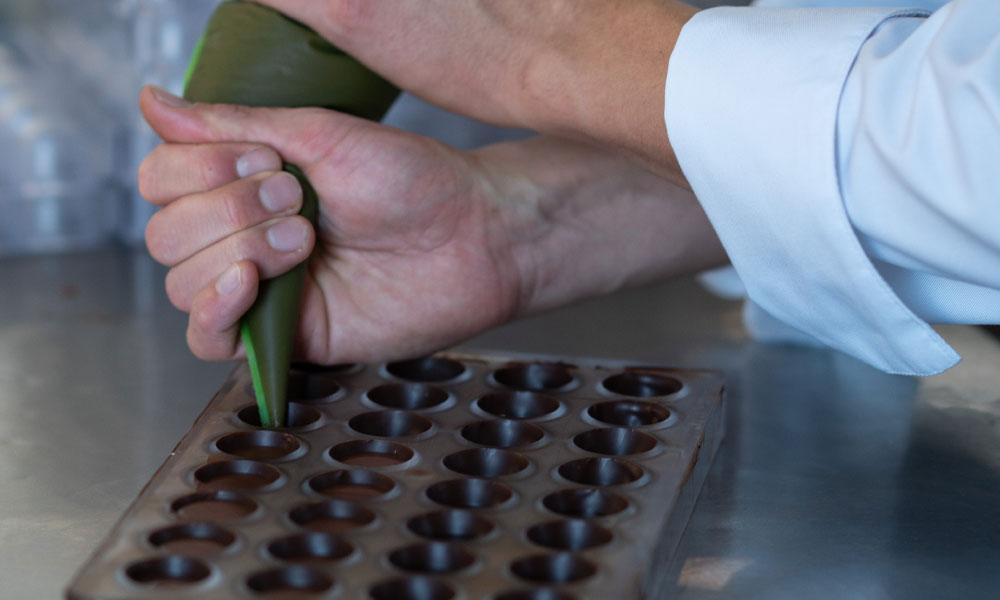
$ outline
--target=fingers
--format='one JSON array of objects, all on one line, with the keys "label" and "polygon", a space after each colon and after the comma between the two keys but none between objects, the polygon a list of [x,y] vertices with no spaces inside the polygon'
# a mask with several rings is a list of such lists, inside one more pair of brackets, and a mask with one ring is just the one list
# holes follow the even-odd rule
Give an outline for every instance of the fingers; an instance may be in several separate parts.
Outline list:
[{"label": "fingers", "polygon": [[195,254],[172,268],[166,276],[166,290],[171,303],[179,309],[188,312],[192,309],[194,299],[201,290],[216,281],[229,266],[237,262],[248,261],[256,265],[258,276],[263,279],[269,279],[284,273],[307,258],[315,242],[315,235],[312,227],[304,217],[294,216],[269,221],[234,234]]},{"label": "fingers", "polygon": [[239,261],[230,266],[210,285],[205,286],[193,299],[187,332],[187,342],[193,353],[200,358],[207,360],[228,360],[237,358],[240,353],[239,336],[239,322],[241,317],[250,307],[256,298],[259,280],[257,269],[253,263],[248,261]]},{"label": "fingers", "polygon": [[168,266],[174,266],[235,233],[259,225],[277,217],[290,216],[298,212],[302,203],[302,188],[294,176],[285,172],[269,172],[238,180],[208,192],[183,196],[167,205],[151,217],[146,230],[147,247],[154,259]]},{"label": "fingers", "polygon": [[377,127],[361,119],[329,110],[306,108],[291,109],[269,108],[257,108],[220,104],[191,104],[158,88],[147,86],[140,94],[139,104],[145,118],[157,134],[166,141],[187,144],[200,144],[216,142],[247,142],[265,145],[275,149],[284,160],[306,168],[348,132],[360,127]]},{"label": "fingers", "polygon": [[254,144],[242,143],[226,144],[192,144],[188,145],[162,144],[151,152],[140,165],[138,172],[139,191],[148,202],[162,206],[182,196],[217,188],[230,182],[262,172],[280,170],[283,164],[277,153],[270,148]]}]

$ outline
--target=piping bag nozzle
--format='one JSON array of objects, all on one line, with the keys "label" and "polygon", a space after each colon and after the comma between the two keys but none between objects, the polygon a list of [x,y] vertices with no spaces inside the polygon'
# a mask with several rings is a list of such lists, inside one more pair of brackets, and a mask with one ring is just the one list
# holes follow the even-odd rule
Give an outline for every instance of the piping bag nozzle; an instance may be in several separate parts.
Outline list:
[{"label": "piping bag nozzle", "polygon": [[[211,17],[195,50],[187,75],[184,96],[188,101],[278,107],[323,107],[374,120],[381,120],[400,91],[307,27],[270,8],[251,2],[231,0],[219,5]],[[257,300],[241,321],[241,332],[253,380],[262,427],[283,427],[287,414],[287,385],[294,339],[297,332],[302,290],[306,269],[305,262],[281,276],[261,282]],[[298,179],[303,189],[303,207],[300,213],[315,224],[318,213],[318,197],[302,171],[294,165],[287,164],[283,167]]]}]

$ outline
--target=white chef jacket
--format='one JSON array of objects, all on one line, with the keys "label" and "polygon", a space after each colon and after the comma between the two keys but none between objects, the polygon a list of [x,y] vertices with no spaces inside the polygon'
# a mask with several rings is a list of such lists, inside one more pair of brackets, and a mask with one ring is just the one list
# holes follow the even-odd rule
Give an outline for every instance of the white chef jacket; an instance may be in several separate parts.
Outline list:
[{"label": "white chef jacket", "polygon": [[710,218],[753,302],[786,324],[890,373],[929,375],[951,367],[960,358],[927,322],[1000,323],[1000,0],[954,0],[933,12],[897,7],[922,1],[880,0],[895,7],[871,8],[856,0],[847,7],[720,7],[699,12],[684,26],[670,61],[665,93],[665,122],[682,170]]}]

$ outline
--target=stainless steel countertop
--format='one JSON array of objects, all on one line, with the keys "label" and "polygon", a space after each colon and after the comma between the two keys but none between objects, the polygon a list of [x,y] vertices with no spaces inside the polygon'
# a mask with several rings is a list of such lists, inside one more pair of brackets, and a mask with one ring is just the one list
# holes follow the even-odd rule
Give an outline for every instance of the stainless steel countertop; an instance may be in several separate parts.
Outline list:
[{"label": "stainless steel countertop", "polygon": [[[831,351],[754,344],[744,339],[738,305],[713,298],[688,279],[609,296],[501,328],[471,341],[465,348],[623,358],[641,362],[722,369],[728,374],[728,437],[709,476],[675,562],[678,598],[711,600],[726,598],[1000,598],[1000,344],[973,327],[945,327],[940,330],[966,359],[950,372],[924,380],[885,375]],[[184,345],[185,317],[167,304],[162,285],[163,271],[140,252],[117,250],[84,255],[0,260],[0,524],[0,599],[60,598],[64,586],[167,455],[223,381],[231,365],[202,363],[191,356]]]}]

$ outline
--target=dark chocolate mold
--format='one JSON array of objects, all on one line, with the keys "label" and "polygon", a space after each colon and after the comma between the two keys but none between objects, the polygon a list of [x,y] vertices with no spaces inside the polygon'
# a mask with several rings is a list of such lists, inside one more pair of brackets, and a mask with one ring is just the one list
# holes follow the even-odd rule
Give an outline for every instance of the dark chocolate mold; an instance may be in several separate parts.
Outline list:
[{"label": "dark chocolate mold", "polygon": [[335,535],[323,532],[311,531],[304,533],[288,536],[270,542],[267,546],[268,553],[278,559],[290,562],[313,564],[323,564],[340,561],[351,555],[354,551],[354,546]]},{"label": "dark chocolate mold", "polygon": [[438,357],[427,357],[415,359],[393,362],[386,365],[386,372],[400,379],[417,382],[443,382],[456,379],[465,373],[466,369],[462,363],[454,360]]},{"label": "dark chocolate mold", "polygon": [[413,458],[414,454],[413,450],[406,446],[398,443],[384,440],[355,440],[333,446],[329,451],[329,456],[335,460],[352,466],[373,468],[395,466],[406,462]]},{"label": "dark chocolate mold", "polygon": [[258,460],[272,460],[285,458],[295,454],[303,447],[299,439],[292,435],[276,431],[259,430],[232,433],[219,438],[215,443],[216,448],[225,453],[247,459]]},{"label": "dark chocolate mold", "polygon": [[[291,401],[288,405],[288,411],[285,429],[291,430],[298,429],[305,429],[310,427],[317,423],[321,418],[321,413],[315,408]],[[243,422],[254,427],[261,427],[259,410],[257,404],[254,404],[243,407],[237,411],[237,417]]]},{"label": "dark chocolate mold", "polygon": [[475,422],[462,427],[461,432],[462,437],[471,442],[485,446],[505,448],[529,446],[544,438],[544,431],[538,426],[524,422],[506,419],[496,419],[492,420]]},{"label": "dark chocolate mold", "polygon": [[533,363],[509,366],[493,372],[492,377],[499,384],[512,389],[528,391],[552,391],[561,390],[571,385],[574,381],[573,373],[569,368],[555,364]]},{"label": "dark chocolate mold", "polygon": [[492,532],[495,527],[491,521],[469,510],[447,509],[428,513],[411,518],[407,522],[408,529],[414,533],[422,537],[435,540],[458,540],[467,541],[485,536]]},{"label": "dark chocolate mold", "polygon": [[426,418],[410,412],[395,410],[385,410],[360,414],[350,419],[348,425],[355,431],[370,436],[396,438],[415,437],[431,429],[433,423]]},{"label": "dark chocolate mold", "polygon": [[449,480],[434,484],[427,488],[426,493],[431,500],[442,505],[458,508],[491,508],[505,503],[513,496],[513,492],[506,486],[489,480],[469,478]]},{"label": "dark chocolate mold", "polygon": [[409,577],[392,579],[375,584],[370,589],[369,593],[371,600],[452,600],[456,595],[455,591],[449,586],[442,582],[433,579],[422,577]]},{"label": "dark chocolate mold", "polygon": [[577,488],[554,492],[544,497],[543,504],[546,508],[556,513],[572,517],[589,518],[608,516],[622,512],[629,506],[628,500],[619,494],[600,488]]},{"label": "dark chocolate mold", "polygon": [[574,444],[581,449],[594,453],[615,456],[623,456],[646,453],[656,447],[657,443],[656,438],[641,432],[625,428],[604,428],[586,431],[577,435],[573,438]]},{"label": "dark chocolate mold", "polygon": [[190,494],[173,501],[171,505],[171,511],[184,519],[212,521],[226,521],[240,519],[248,516],[257,510],[258,504],[253,500],[239,493],[228,491],[216,491],[214,492]]},{"label": "dark chocolate mold", "polygon": [[458,544],[437,541],[411,545],[392,551],[388,555],[389,562],[398,568],[406,571],[436,574],[443,574],[456,572],[467,568],[475,562],[475,556]]},{"label": "dark chocolate mold", "polygon": [[208,578],[212,574],[209,566],[199,559],[178,555],[170,555],[162,557],[133,562],[125,570],[125,575],[131,580],[136,583],[161,587],[165,584],[176,585],[190,585],[198,583]]},{"label": "dark chocolate mold", "polygon": [[593,576],[597,570],[596,566],[589,561],[570,553],[563,553],[531,555],[514,561],[510,566],[511,571],[520,578],[533,582],[547,584],[560,584],[576,582]]},{"label": "dark chocolate mold", "polygon": [[395,482],[387,476],[365,469],[341,469],[320,474],[310,479],[308,483],[309,487],[315,491],[326,496],[344,500],[361,501],[378,499],[387,495],[395,488]]},{"label": "dark chocolate mold", "polygon": [[318,570],[300,565],[289,566],[269,569],[256,572],[248,576],[246,580],[247,587],[254,592],[268,596],[280,595],[290,597],[289,591],[297,596],[305,593],[314,594],[321,594],[334,586],[334,580]]},{"label": "dark chocolate mold", "polygon": [[189,556],[201,556],[218,554],[234,544],[237,538],[232,532],[214,523],[208,522],[195,522],[163,528],[157,530],[149,534],[148,540],[151,545],[171,553]]},{"label": "dark chocolate mold", "polygon": [[331,500],[301,505],[292,509],[288,514],[290,520],[294,523],[309,530],[330,533],[338,533],[367,526],[375,520],[376,516],[374,512],[355,503],[342,500]]},{"label": "dark chocolate mold", "polygon": [[578,551],[601,546],[608,543],[614,538],[610,530],[586,521],[578,520],[558,520],[538,524],[531,527],[526,531],[526,537],[536,544],[557,550]]},{"label": "dark chocolate mold", "polygon": [[496,448],[474,448],[450,454],[443,459],[444,466],[451,470],[461,474],[476,477],[492,478],[513,475],[522,471],[529,466],[529,462],[524,456],[512,451]]},{"label": "dark chocolate mold", "polygon": [[[557,358],[535,363],[520,357],[433,357],[410,361],[329,368],[295,364],[290,372],[309,400],[289,404],[289,428],[261,429],[246,365],[240,365],[67,591],[74,600],[159,600],[176,597],[296,599],[368,598],[375,600],[566,600],[663,598],[666,584],[655,570],[671,558],[722,434],[721,379],[701,371],[631,369],[625,364]],[[632,559],[656,554],[656,562]]]},{"label": "dark chocolate mold", "polygon": [[642,398],[658,397],[674,394],[683,389],[683,383],[678,379],[664,375],[632,371],[630,371],[609,377],[603,380],[601,385],[606,390],[619,395]]},{"label": "dark chocolate mold", "polygon": [[623,400],[602,402],[589,407],[587,413],[596,420],[607,424],[625,427],[639,427],[657,424],[668,419],[671,414],[668,409],[660,405],[642,401]]},{"label": "dark chocolate mold", "polygon": [[383,407],[403,410],[421,410],[434,408],[440,406],[448,400],[448,393],[440,388],[423,383],[398,383],[394,384],[384,384],[367,391],[366,396],[372,402]]},{"label": "dark chocolate mold", "polygon": [[475,405],[482,411],[501,418],[518,420],[537,419],[550,415],[559,409],[559,402],[554,397],[537,392],[527,391],[501,391],[487,394],[477,399]]},{"label": "dark chocolate mold", "polygon": [[597,486],[612,486],[630,483],[639,480],[643,474],[642,468],[635,464],[621,459],[600,457],[593,457],[574,460],[563,464],[558,469],[559,474],[567,480],[584,485]]},{"label": "dark chocolate mold", "polygon": [[197,469],[193,474],[200,487],[223,490],[252,490],[267,487],[277,482],[282,474],[272,466],[251,460],[228,460],[210,463]]}]

